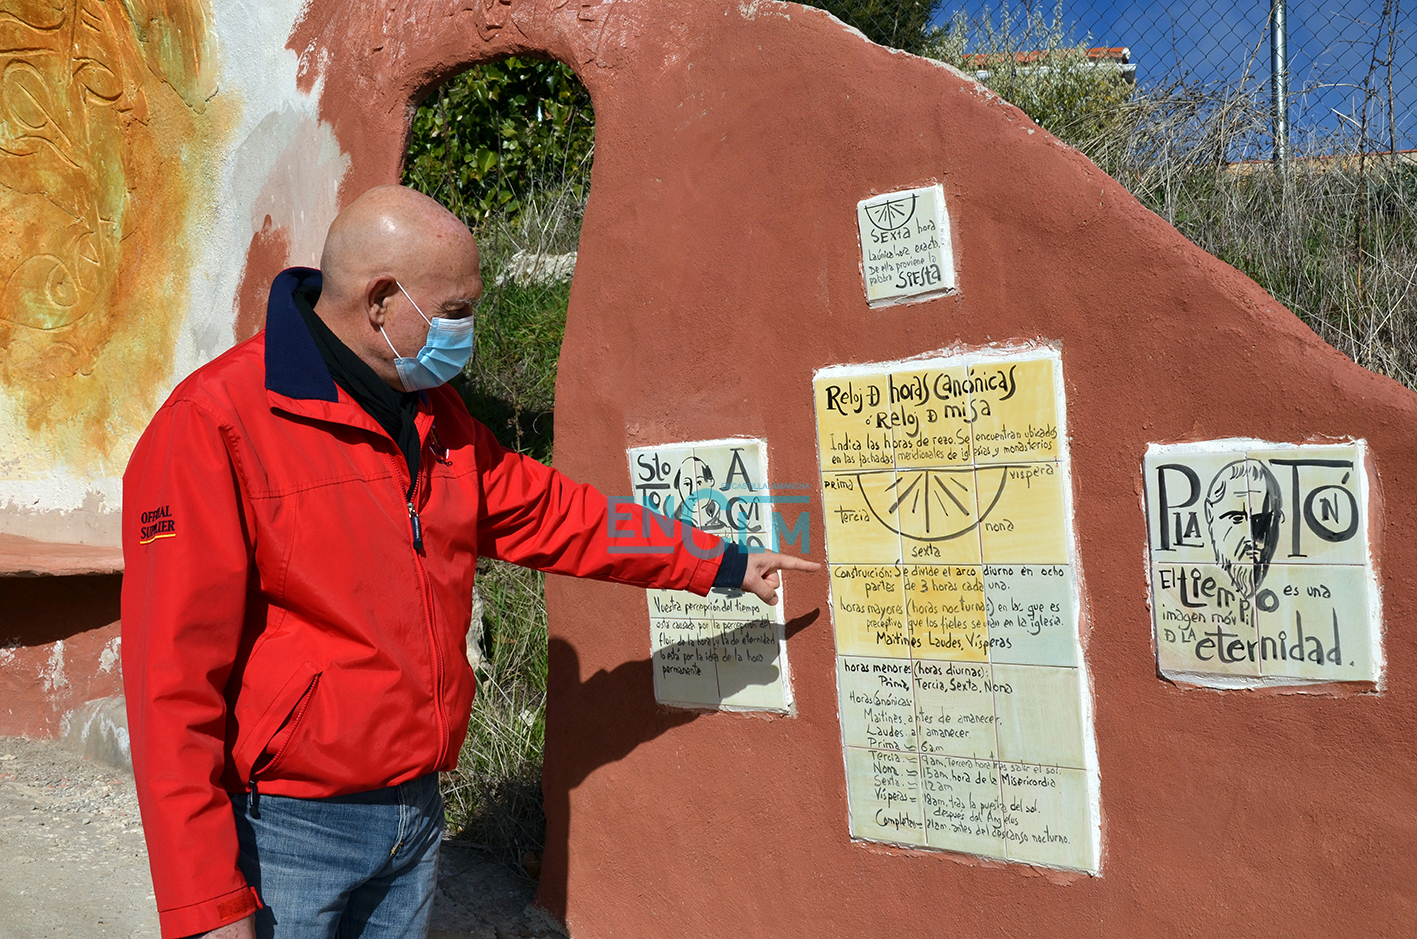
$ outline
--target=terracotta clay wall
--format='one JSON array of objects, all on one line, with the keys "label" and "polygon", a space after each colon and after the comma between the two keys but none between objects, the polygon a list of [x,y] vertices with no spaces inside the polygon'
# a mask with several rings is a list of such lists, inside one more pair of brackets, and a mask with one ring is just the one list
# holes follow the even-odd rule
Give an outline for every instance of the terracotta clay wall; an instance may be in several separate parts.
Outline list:
[{"label": "terracotta clay wall", "polygon": [[[321,111],[352,161],[340,198],[398,176],[409,100],[464,64],[511,52],[540,51],[573,64],[593,95],[597,120],[596,158],[558,383],[557,465],[610,491],[626,491],[625,447],[744,434],[767,440],[777,482],[806,482],[820,512],[810,376],[823,365],[896,359],[948,347],[1034,339],[1060,343],[1067,395],[1087,660],[1092,677],[1104,823],[1100,877],[850,842],[825,575],[789,579],[787,617],[797,716],[771,718],[658,710],[653,701],[644,597],[634,590],[561,580],[551,582],[552,666],[545,786],[551,835],[539,898],[580,936],[1035,935],[1394,935],[1417,914],[1410,860],[1417,846],[1413,609],[1412,468],[1417,452],[1417,397],[1345,360],[1244,276],[1195,248],[1086,160],[951,69],[876,47],[816,10],[760,1],[389,3],[372,16],[353,3],[315,0],[288,45],[312,65],[301,81],[323,81]],[[1376,470],[1375,531],[1385,614],[1387,681],[1379,693],[1293,694],[1184,690],[1157,677],[1147,598],[1141,464],[1147,443],[1232,436],[1288,441],[1366,437]],[[960,290],[948,298],[872,311],[864,302],[854,205],[867,195],[941,181],[952,221]]]}]

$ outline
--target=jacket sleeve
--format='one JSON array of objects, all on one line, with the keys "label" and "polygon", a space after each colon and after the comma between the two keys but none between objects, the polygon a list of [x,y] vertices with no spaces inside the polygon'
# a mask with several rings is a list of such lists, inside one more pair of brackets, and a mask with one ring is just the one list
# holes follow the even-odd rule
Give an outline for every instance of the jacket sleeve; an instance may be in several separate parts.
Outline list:
[{"label": "jacket sleeve", "polygon": [[231,804],[221,781],[226,758],[227,709],[224,691],[241,639],[252,554],[247,510],[234,463],[219,424],[190,400],[165,404],[141,438],[124,474],[122,519],[125,568],[122,590],[122,659],[133,765],[163,939],[194,935],[237,920],[260,908],[258,898],[237,868],[238,844]]},{"label": "jacket sleeve", "polygon": [[475,444],[482,486],[482,506],[479,521],[479,553],[544,571],[648,587],[688,590],[704,596],[713,585],[726,547],[722,539],[652,512],[626,498],[609,500],[592,486],[576,482],[531,458],[505,450],[486,427],[477,422]]}]

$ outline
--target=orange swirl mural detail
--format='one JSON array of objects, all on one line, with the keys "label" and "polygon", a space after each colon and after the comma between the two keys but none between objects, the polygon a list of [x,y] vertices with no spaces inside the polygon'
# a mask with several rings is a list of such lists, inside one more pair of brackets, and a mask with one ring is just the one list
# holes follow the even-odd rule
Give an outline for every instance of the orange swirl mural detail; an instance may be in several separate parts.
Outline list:
[{"label": "orange swirl mural detail", "polygon": [[193,220],[211,209],[210,175],[225,108],[215,106],[215,62],[209,8],[200,0],[0,0],[0,282],[0,394],[48,457],[79,471],[119,471],[128,446],[157,405],[171,374],[176,333],[186,317],[189,275],[195,254]]}]

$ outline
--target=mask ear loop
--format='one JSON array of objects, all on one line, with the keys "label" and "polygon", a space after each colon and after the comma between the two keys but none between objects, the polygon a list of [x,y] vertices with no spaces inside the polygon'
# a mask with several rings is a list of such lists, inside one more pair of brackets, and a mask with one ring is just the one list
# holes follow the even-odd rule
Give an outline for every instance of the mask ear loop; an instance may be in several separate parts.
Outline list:
[{"label": "mask ear loop", "polygon": [[396,281],[396,285],[413,306],[415,309],[428,325],[432,326],[431,320],[429,320],[418,305],[397,280]]}]

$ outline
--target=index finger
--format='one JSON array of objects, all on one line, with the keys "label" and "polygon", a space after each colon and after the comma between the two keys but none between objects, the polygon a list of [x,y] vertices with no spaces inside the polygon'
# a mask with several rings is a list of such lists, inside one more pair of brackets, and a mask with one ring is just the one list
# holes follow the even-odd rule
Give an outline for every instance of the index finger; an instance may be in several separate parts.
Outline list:
[{"label": "index finger", "polygon": [[814,572],[820,570],[821,564],[801,558],[779,555],[772,566],[782,570],[795,570],[809,572]]}]

